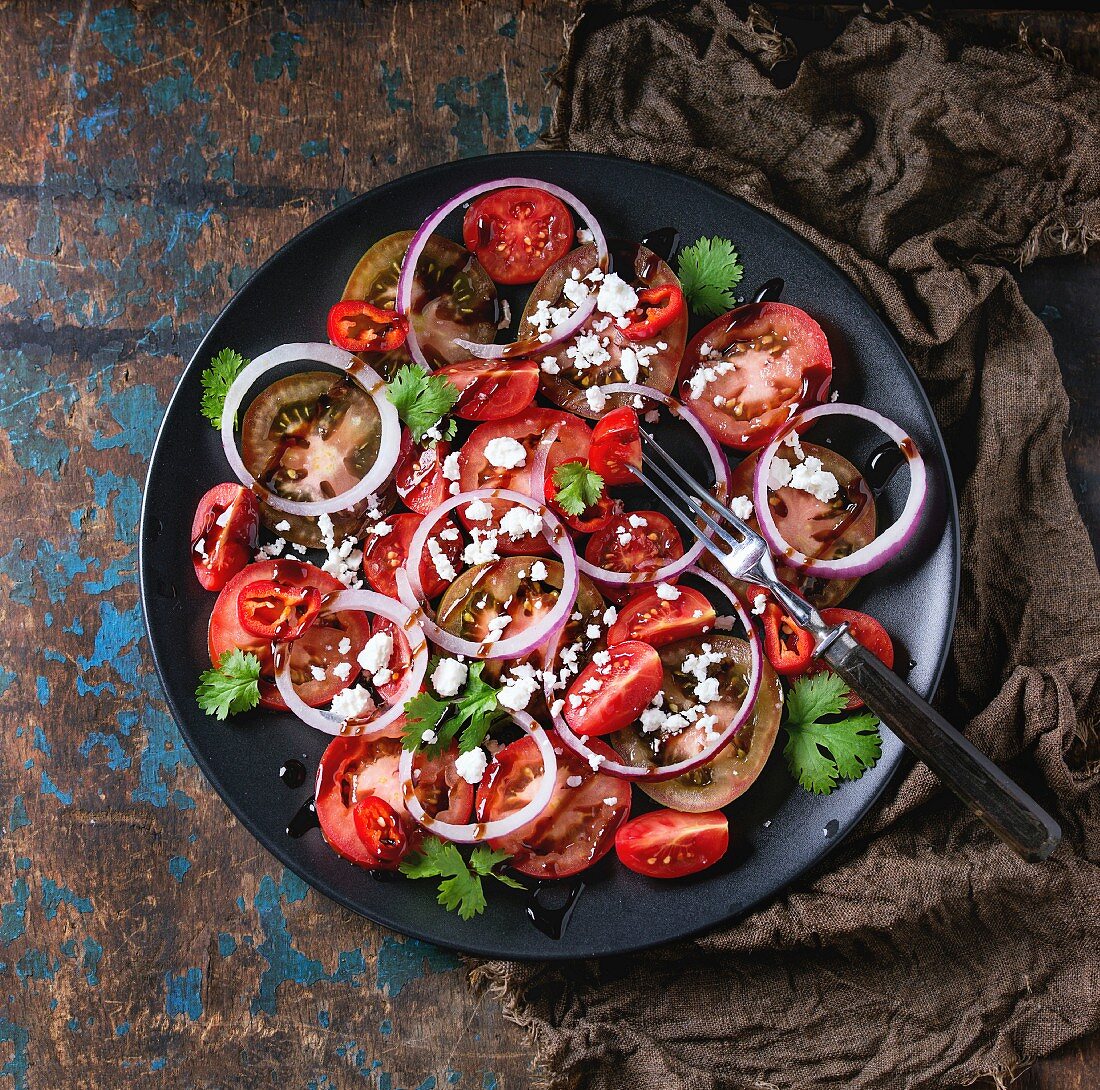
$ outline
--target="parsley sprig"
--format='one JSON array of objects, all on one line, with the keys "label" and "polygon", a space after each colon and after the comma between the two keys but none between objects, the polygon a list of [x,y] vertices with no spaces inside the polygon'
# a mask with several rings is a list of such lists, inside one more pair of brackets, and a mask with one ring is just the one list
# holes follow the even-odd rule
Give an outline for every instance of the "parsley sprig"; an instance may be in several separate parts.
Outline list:
[{"label": "parsley sprig", "polygon": [[703,237],[681,251],[678,260],[678,273],[682,289],[691,309],[701,316],[715,317],[729,310],[737,304],[732,290],[740,283],[743,272],[736,249],[730,240],[717,237],[709,238]]},{"label": "parsley sprig", "polygon": [[851,714],[837,719],[844,711],[850,690],[843,680],[834,673],[825,672],[798,679],[790,688],[787,699],[787,742],[783,750],[788,767],[803,788],[816,794],[829,794],[841,779],[855,780],[876,763],[882,753],[878,718],[871,713]]},{"label": "parsley sprig", "polygon": [[248,364],[241,354],[230,348],[224,348],[213,357],[201,376],[202,393],[200,407],[202,413],[214,427],[220,430],[222,423],[221,418],[226,396],[232,384],[239,374]]},{"label": "parsley sprig", "polygon": [[233,649],[222,654],[219,667],[208,669],[201,674],[196,693],[198,704],[206,714],[214,716],[219,720],[253,709],[259,704],[260,697],[259,680],[262,666],[256,655]]},{"label": "parsley sprig", "polygon": [[506,853],[481,846],[474,848],[467,862],[454,843],[430,837],[424,841],[422,852],[405,859],[399,866],[400,872],[410,878],[443,878],[439,884],[438,903],[450,911],[457,911],[461,919],[468,920],[484,911],[487,903],[481,879],[491,877],[511,888],[524,889],[521,882],[494,869],[510,857]]},{"label": "parsley sprig", "polygon": [[572,516],[580,516],[591,506],[599,501],[604,489],[603,477],[580,461],[569,461],[556,467],[552,475],[553,482],[557,490],[553,500],[566,512]]},{"label": "parsley sprig", "polygon": [[429,431],[437,429],[441,438],[449,440],[454,437],[457,425],[454,418],[442,422],[461,396],[459,389],[444,376],[431,374],[420,364],[402,366],[387,387],[387,396],[397,409],[400,418],[409,428],[415,442],[421,443]]},{"label": "parsley sprig", "polygon": [[[420,692],[405,704],[404,748],[411,750],[422,749],[429,753],[439,753],[457,737],[460,753],[472,751],[483,743],[491,726],[502,713],[498,700],[498,690],[481,678],[485,662],[476,662],[469,665],[465,687],[456,697],[440,700],[427,691]],[[425,742],[424,736],[427,731],[435,732],[436,742]],[[433,658],[428,670],[430,677],[438,663],[438,658]]]}]

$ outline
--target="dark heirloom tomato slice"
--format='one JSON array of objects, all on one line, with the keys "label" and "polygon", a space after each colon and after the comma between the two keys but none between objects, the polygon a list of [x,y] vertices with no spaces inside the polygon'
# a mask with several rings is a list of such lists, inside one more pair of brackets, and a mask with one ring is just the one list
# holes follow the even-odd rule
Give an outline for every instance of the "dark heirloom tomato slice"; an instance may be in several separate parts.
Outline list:
[{"label": "dark heirloom tomato slice", "polygon": [[409,327],[408,319],[392,310],[387,310],[362,300],[345,300],[335,304],[330,308],[327,325],[329,340],[338,347],[350,352],[388,352],[399,348],[407,338]]},{"label": "dark heirloom tomato slice", "polygon": [[[631,790],[629,782],[592,770],[588,762],[558,745],[554,746],[558,764],[555,790],[545,810],[536,818],[509,835],[489,841],[493,848],[510,854],[509,866],[522,873],[538,879],[566,878],[593,865],[613,847],[616,829],[628,818],[631,802]],[[476,814],[478,822],[499,819],[525,805],[533,797],[543,768],[538,749],[531,737],[523,737],[500,750],[491,761],[477,791]],[[588,747],[608,758],[615,757],[611,750],[598,740],[591,740]]]},{"label": "dark heirloom tomato slice", "polygon": [[652,878],[671,879],[697,873],[715,864],[725,855],[729,845],[729,830],[727,816],[720,811],[688,813],[665,809],[642,814],[619,827],[615,839],[616,852],[620,861],[630,870]]},{"label": "dark heirloom tomato slice", "polygon": [[458,418],[474,421],[487,421],[504,419],[521,412],[531,405],[538,391],[540,373],[534,360],[489,360],[471,359],[439,368],[436,373],[446,378],[462,392],[452,411]]},{"label": "dark heirloom tomato slice", "polygon": [[[803,441],[801,445],[805,455],[820,458],[824,469],[836,477],[840,486],[837,496],[831,501],[821,501],[809,493],[788,486],[769,493],[769,501],[776,527],[787,543],[813,559],[836,559],[848,555],[873,541],[877,531],[877,518],[874,498],[856,467],[830,448]],[[779,562],[776,569],[783,582],[799,591],[819,608],[834,606],[843,600],[858,583],[858,579],[821,579],[799,573]],[[733,470],[731,496],[742,496],[751,500],[753,474],[760,454],[754,451]],[[703,566],[741,590],[744,585],[734,583],[720,566],[705,558]],[[795,457],[791,448],[783,444],[775,457],[792,461]],[[747,521],[752,528],[760,532],[754,515]]]},{"label": "dark heirloom tomato slice", "polygon": [[191,541],[192,558],[196,574],[202,586],[208,590],[219,590],[249,563],[258,539],[260,515],[257,499],[252,492],[235,483],[224,483],[211,489],[201,498],[192,524]]},{"label": "dark heirloom tomato slice", "polygon": [[[251,473],[275,493],[288,500],[312,502],[330,498],[355,486],[377,460],[381,430],[378,408],[364,390],[349,378],[324,371],[299,372],[272,383],[253,400],[244,415],[241,430],[241,457]],[[283,538],[310,547],[322,546],[316,519],[287,515],[261,503],[264,525]],[[357,531],[366,505],[361,505],[350,514],[333,515],[334,530],[338,539]],[[289,529],[275,529],[289,523]]]},{"label": "dark heirloom tomato slice", "polygon": [[[572,515],[558,504],[557,499],[558,489],[552,473],[547,475],[545,483],[544,494],[546,500],[556,514],[572,529],[581,534],[591,534],[605,526],[617,509],[616,502],[604,491],[596,502],[579,515]],[[581,460],[575,460],[581,465],[586,464]]]},{"label": "dark heirloom tomato slice", "polygon": [[679,639],[701,635],[714,627],[715,611],[707,597],[690,587],[676,586],[680,596],[673,600],[662,599],[651,586],[638,591],[619,608],[617,618],[606,634],[609,648],[628,640],[642,640],[657,648]]},{"label": "dark heirloom tomato slice", "polygon": [[566,695],[563,717],[576,734],[592,737],[609,734],[627,727],[637,719],[662,687],[663,668],[660,656],[651,645],[637,641],[628,641],[610,648],[608,661],[602,666],[591,660],[570,685]]},{"label": "dark heirloom tomato slice", "polygon": [[[688,319],[686,310],[651,337],[641,341],[630,340],[614,320],[597,312],[585,322],[577,336],[594,333],[607,343],[604,348],[609,358],[597,366],[578,372],[568,352],[578,338],[572,338],[545,353],[534,353],[541,365],[544,356],[552,356],[558,371],[553,374],[542,371],[542,391],[551,400],[569,411],[589,413],[584,390],[591,386],[622,382],[627,378],[622,369],[623,351],[628,349],[637,356],[639,348],[645,358],[636,375],[628,368],[632,381],[654,387],[665,393],[672,393],[687,337]],[[597,266],[595,245],[589,244],[571,251],[549,269],[531,292],[519,324],[519,336],[524,339],[537,337],[538,331],[530,321],[540,300],[547,300],[553,308],[567,305],[562,286],[575,270],[583,278]],[[612,244],[615,271],[637,291],[669,284],[680,286],[670,266],[651,250],[638,243]],[[608,406],[628,403],[628,395],[609,395]]]},{"label": "dark heirloom tomato slice", "polygon": [[[280,559],[255,563],[244,569],[223,588],[214,606],[209,622],[208,645],[212,663],[217,667],[224,652],[237,648],[257,655],[262,667],[260,684],[261,704],[268,708],[285,709],[286,705],[275,687],[271,642],[250,633],[239,623],[238,596],[251,583],[268,580],[293,587],[313,587],[324,596],[346,589],[342,583],[313,565],[302,561]],[[356,680],[359,670],[355,661],[369,637],[369,627],[365,615],[359,611],[323,615],[303,636],[292,644],[290,664],[292,681],[300,698],[311,706],[322,706]],[[331,668],[346,660],[353,666],[345,680],[335,676]],[[346,636],[351,648],[346,654],[340,654],[339,645]],[[312,676],[312,666],[324,670],[326,676],[319,680]]]},{"label": "dark heirloom tomato slice", "polygon": [[[400,720],[386,736],[366,739],[360,736],[337,736],[327,747],[318,768],[315,799],[318,820],[326,842],[342,857],[367,868],[393,869],[397,861],[380,861],[361,839],[356,828],[356,808],[362,799],[373,797],[383,800],[400,818],[409,849],[415,849],[426,836],[405,808],[398,768],[401,750]],[[413,760],[417,797],[428,814],[449,822],[464,823],[470,819],[474,789],[456,773],[453,762],[458,750],[453,747],[447,752],[434,757],[419,752]]]},{"label": "dark heirloom tomato slice", "polygon": [[375,686],[379,694],[387,704],[392,705],[402,694],[405,684],[405,675],[411,663],[411,649],[405,633],[394,622],[377,615],[371,618],[370,627],[371,637],[383,631],[391,636],[393,649],[387,666],[392,676],[389,682]]},{"label": "dark heirloom tomato slice", "polygon": [[[507,488],[531,496],[531,470],[534,457],[544,435],[555,424],[559,425],[558,438],[549,452],[545,468],[548,474],[565,461],[587,459],[591,443],[591,431],[583,421],[568,414],[549,409],[531,408],[521,415],[504,420],[482,423],[475,428],[462,448],[460,458],[460,484],[463,491],[488,488]],[[486,456],[486,448],[492,439],[510,437],[524,446],[525,458],[522,466],[512,469],[495,466]],[[541,537],[527,535],[515,540],[503,534],[498,539],[497,552],[505,554],[550,553],[550,545]],[[503,501],[488,501],[494,515],[489,521],[472,521],[465,516],[466,508],[460,508],[459,513],[468,528],[492,529],[513,505]]]},{"label": "dark heirloom tomato slice", "polygon": [[402,501],[413,511],[423,514],[428,514],[441,504],[447,496],[449,483],[443,474],[444,462],[451,451],[448,443],[440,441],[425,447],[415,444],[408,429],[403,427],[398,461],[394,471],[395,488]]},{"label": "dark heirloom tomato slice", "polygon": [[473,252],[494,281],[501,284],[531,284],[570,248],[574,238],[574,223],[570,211],[559,198],[542,190],[526,187],[510,187],[488,193],[475,200],[466,211],[463,223],[463,242]]},{"label": "dark heirloom tomato slice", "polygon": [[237,602],[239,623],[250,633],[264,639],[278,641],[292,641],[300,638],[318,619],[322,605],[321,593],[315,587],[295,587],[269,580],[258,580],[244,586],[238,596]]},{"label": "dark heirloom tomato slice", "polygon": [[598,420],[593,429],[592,446],[589,456],[589,466],[602,477],[607,485],[637,484],[637,478],[629,467],[640,469],[642,465],[642,454],[637,412],[631,406],[622,406],[608,413]]},{"label": "dark heirloom tomato slice", "polygon": [[[365,538],[362,564],[364,575],[372,588],[382,594],[397,598],[396,574],[398,569],[404,566],[414,533],[423,520],[423,516],[412,514],[394,514],[385,519],[383,525],[389,526],[389,532],[383,535],[372,533]],[[432,536],[439,544],[442,551],[457,571],[462,568],[463,541],[454,523],[449,518],[438,525]],[[435,598],[449,583],[439,575],[428,548],[425,548],[420,565],[421,584],[427,598]],[[456,532],[451,540],[440,539],[438,535],[450,529]]]},{"label": "dark heirloom tomato slice", "polygon": [[[493,343],[497,332],[497,307],[495,286],[476,259],[464,248],[438,235],[431,235],[418,261],[413,293],[411,323],[425,357],[433,364],[455,362],[469,355],[454,345],[455,340],[460,338],[480,343]],[[413,231],[402,231],[383,238],[368,250],[359,261],[346,284],[342,298],[346,300],[365,300],[386,310],[394,310],[401,263],[413,235]],[[406,347],[400,347],[393,351],[369,357],[371,364],[388,378],[403,364],[411,361]]]},{"label": "dark heirloom tomato slice", "polygon": [[[639,511],[617,514],[589,539],[584,553],[588,562],[613,572],[652,572],[681,557],[684,551],[680,536],[674,524],[664,515],[655,511]],[[644,525],[631,525],[631,517],[637,520],[644,520]]]},{"label": "dark heirloom tomato slice", "polygon": [[[885,629],[875,618],[855,610],[839,608],[829,608],[821,611],[822,618],[828,625],[837,625],[846,622],[854,638],[883,662],[887,667],[892,669],[894,664],[894,650],[891,638]],[[821,659],[812,659],[804,673],[809,677],[829,669]],[[857,693],[850,692],[845,708],[851,709],[861,707],[864,703]]]},{"label": "dark heirloom tomato slice", "polygon": [[681,370],[683,399],[695,410],[717,440],[735,449],[748,450],[765,446],[777,429],[799,410],[826,399],[832,374],[832,360],[828,342],[819,324],[803,310],[785,303],[767,302],[741,306],[714,320],[693,338],[685,353]]},{"label": "dark heirloom tomato slice", "polygon": [[[759,776],[775,743],[782,712],[782,689],[776,673],[764,662],[760,694],[751,717],[736,737],[706,764],[676,778],[656,783],[638,782],[639,788],[660,804],[676,810],[695,813],[719,809],[746,791]],[[717,716],[719,724],[727,723],[740,706],[746,692],[751,650],[745,640],[713,632],[702,639],[686,639],[667,645],[659,651],[665,667],[664,689],[667,709],[695,706],[697,702],[692,691],[695,681],[681,671],[686,655],[699,653],[704,642],[725,656],[725,661],[711,668],[710,675],[719,679],[719,699],[707,705],[708,713]],[[643,734],[633,726],[613,737],[614,745],[628,763],[659,765],[684,760],[706,749],[709,745],[702,727],[692,726],[666,738],[658,734]]]}]

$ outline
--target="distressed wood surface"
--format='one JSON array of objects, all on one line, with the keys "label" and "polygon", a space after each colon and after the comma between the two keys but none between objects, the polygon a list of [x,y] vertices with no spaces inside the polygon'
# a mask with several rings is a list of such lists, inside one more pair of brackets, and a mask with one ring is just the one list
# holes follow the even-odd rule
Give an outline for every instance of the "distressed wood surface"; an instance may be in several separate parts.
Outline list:
[{"label": "distressed wood surface", "polygon": [[[204,328],[254,267],[310,221],[359,191],[435,161],[532,145],[549,121],[550,85],[571,0],[361,3],[295,4],[0,3],[0,475],[6,535],[0,546],[0,687],[4,741],[0,783],[0,1088],[149,1086],[210,1088],[231,1086],[468,1088],[525,1087],[538,1082],[525,1038],[492,1000],[473,995],[454,955],[386,932],[336,907],[285,872],[241,829],[202,778],[166,712],[143,641],[136,582],[136,530],[144,469],[167,397]],[[1097,387],[1095,360],[1081,346],[1098,280],[1082,281],[1064,265],[1029,271],[1028,295],[1075,366],[1081,488],[1095,472],[1096,424],[1080,405]],[[1017,1085],[1034,1088],[1091,1087],[1100,1048],[1085,1044],[1034,1067]],[[1058,16],[1059,45],[1088,55],[1088,19]],[[1082,495],[1096,523],[1096,492]]]}]

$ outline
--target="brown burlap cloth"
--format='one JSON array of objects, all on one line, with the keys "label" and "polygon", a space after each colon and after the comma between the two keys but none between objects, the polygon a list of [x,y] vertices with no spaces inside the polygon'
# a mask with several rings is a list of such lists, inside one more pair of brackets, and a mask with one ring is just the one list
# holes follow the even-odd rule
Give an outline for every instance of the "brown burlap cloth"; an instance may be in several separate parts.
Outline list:
[{"label": "brown burlap cloth", "polygon": [[613,0],[588,4],[569,38],[550,146],[615,153],[696,175],[774,214],[839,263],[892,324],[931,397],[948,441],[960,494],[964,564],[952,669],[941,696],[972,739],[1032,788],[1063,824],[1065,842],[1047,864],[1025,865],[917,765],[817,874],[748,919],[697,940],[632,957],[563,966],[488,962],[473,969],[474,979],[504,996],[507,1012],[532,1031],[547,1078],[591,1090],[744,1087],[922,1087],[955,1085],[991,1073],[1000,1076],[1100,1025],[1100,731],[1100,585],[1095,558],[1067,483],[1062,446],[1068,403],[1047,331],[1024,303],[1009,267],[1046,255],[1081,253],[1100,233],[1100,85],[1057,63],[1023,50],[968,47],[915,20],[856,18],[830,48],[806,56],[792,85],[778,89],[768,68],[791,48],[756,11],[745,21],[721,0],[688,3]]}]

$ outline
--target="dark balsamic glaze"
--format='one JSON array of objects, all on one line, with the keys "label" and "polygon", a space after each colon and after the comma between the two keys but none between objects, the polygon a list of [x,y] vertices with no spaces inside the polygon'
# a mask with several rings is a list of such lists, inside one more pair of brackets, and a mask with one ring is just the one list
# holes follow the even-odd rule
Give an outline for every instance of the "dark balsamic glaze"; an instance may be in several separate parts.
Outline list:
[{"label": "dark balsamic glaze", "polygon": [[824,834],[826,838],[830,838],[836,834],[839,830],[839,822],[835,819],[830,819],[824,827]]},{"label": "dark balsamic glaze", "polygon": [[314,798],[310,798],[297,812],[290,821],[286,829],[286,834],[292,838],[297,839],[304,835],[312,829],[319,827]]},{"label": "dark balsamic glaze", "polygon": [[765,282],[758,290],[752,301],[756,303],[779,300],[785,287],[785,283],[783,279],[779,277],[773,277]]},{"label": "dark balsamic glaze", "polygon": [[679,247],[680,235],[679,231],[672,227],[665,227],[654,231],[642,238],[642,244],[655,253],[666,262],[670,262],[673,254]]},{"label": "dark balsamic glaze", "polygon": [[568,883],[563,881],[541,882],[529,891],[526,906],[527,916],[538,930],[553,940],[559,940],[565,932],[570,918],[585,887],[584,883],[578,879]]},{"label": "dark balsamic glaze", "polygon": [[302,762],[296,759],[288,759],[281,767],[278,774],[281,781],[290,789],[295,789],[303,785],[306,779],[306,767]]},{"label": "dark balsamic glaze", "polygon": [[894,441],[886,441],[872,451],[862,475],[872,493],[876,498],[880,495],[894,474],[908,461],[904,452]]}]

